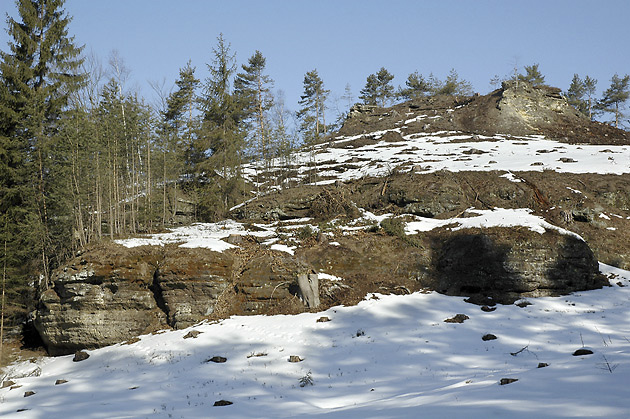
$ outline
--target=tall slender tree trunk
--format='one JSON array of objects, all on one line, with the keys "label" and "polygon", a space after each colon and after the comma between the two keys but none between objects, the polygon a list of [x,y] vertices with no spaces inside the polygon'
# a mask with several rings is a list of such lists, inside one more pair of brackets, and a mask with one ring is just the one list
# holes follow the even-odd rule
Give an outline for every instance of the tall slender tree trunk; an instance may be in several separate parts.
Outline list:
[{"label": "tall slender tree trunk", "polygon": [[3,268],[1,290],[0,313],[0,365],[2,362],[3,357],[4,353],[3,350],[4,328],[5,306],[6,275],[7,259],[7,245],[8,221],[8,217],[5,213],[5,217],[4,236],[5,236],[4,243],[3,264]]}]

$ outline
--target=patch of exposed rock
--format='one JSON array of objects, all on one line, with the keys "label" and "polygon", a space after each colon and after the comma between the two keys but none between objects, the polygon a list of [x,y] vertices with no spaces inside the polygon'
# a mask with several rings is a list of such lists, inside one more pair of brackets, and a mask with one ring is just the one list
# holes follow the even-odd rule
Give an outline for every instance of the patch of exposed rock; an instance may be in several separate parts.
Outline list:
[{"label": "patch of exposed rock", "polygon": [[137,335],[169,327],[178,328],[188,327],[211,313],[219,296],[228,287],[233,261],[229,255],[197,249],[165,249],[157,247],[145,247],[130,249],[114,245],[103,245],[85,253],[54,272],[52,279],[52,287],[42,293],[34,323],[49,352],[54,355],[72,353],[79,349],[99,347],[123,341]]},{"label": "patch of exposed rock", "polygon": [[166,326],[166,319],[163,312],[159,307],[150,288],[153,278],[155,258],[145,251],[128,252],[123,249],[110,248],[107,259],[99,258],[97,254],[87,253],[83,256],[72,261],[54,273],[52,287],[41,294],[38,311],[34,323],[48,350],[53,355],[68,354],[84,348],[94,348],[122,341],[134,335],[146,333]]},{"label": "patch of exposed rock", "polygon": [[355,304],[370,293],[408,293],[428,288],[452,295],[469,296],[471,302],[486,304],[490,302],[511,303],[521,298],[561,294],[600,287],[607,281],[599,274],[597,261],[586,242],[552,230],[540,235],[525,228],[493,228],[455,231],[439,229],[418,235],[411,241],[387,234],[382,230],[338,236],[334,245],[325,240],[307,239],[296,251],[295,255],[271,250],[248,239],[236,250],[220,253],[202,249],[146,247],[128,249],[121,246],[107,245],[93,249],[54,272],[52,288],[42,293],[35,323],[50,353],[54,355],[73,353],[81,349],[94,348],[127,340],[137,335],[169,327],[182,328],[208,318],[224,318],[236,314],[291,314],[308,310],[299,298],[298,275],[307,272],[325,272],[344,279],[338,281],[320,280],[319,294],[323,308],[341,304]]},{"label": "patch of exposed rock", "polygon": [[573,108],[561,94],[560,89],[546,86],[534,87],[530,83],[521,81],[505,81],[501,88],[486,95],[477,95],[470,97],[436,96],[419,98],[387,108],[360,105],[353,107],[339,134],[349,136],[390,129],[398,127],[403,135],[407,135],[421,132],[454,131],[487,135],[503,134],[519,136],[526,135],[544,135],[548,138],[571,143],[612,144],[627,144],[630,139],[629,133],[606,124],[592,121]]},{"label": "patch of exposed rock", "polygon": [[432,276],[431,287],[444,294],[471,296],[471,302],[482,304],[489,302],[511,303],[521,298],[528,297],[555,296],[575,291],[600,288],[609,283],[599,272],[598,263],[587,243],[572,235],[563,234],[551,229],[541,234],[523,227],[519,228],[494,228],[486,229],[468,229],[455,232],[444,231],[433,238]]}]

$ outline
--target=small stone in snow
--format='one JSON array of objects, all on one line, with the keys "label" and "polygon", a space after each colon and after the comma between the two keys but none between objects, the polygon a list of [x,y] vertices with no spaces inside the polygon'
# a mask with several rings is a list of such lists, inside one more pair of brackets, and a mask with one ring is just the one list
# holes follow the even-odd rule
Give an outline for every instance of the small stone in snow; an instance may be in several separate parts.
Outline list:
[{"label": "small stone in snow", "polygon": [[463,323],[464,321],[469,319],[469,317],[467,315],[463,314],[458,314],[453,317],[445,320],[444,321],[444,322],[449,323]]},{"label": "small stone in snow", "polygon": [[197,338],[199,334],[203,333],[196,330],[192,330],[189,332],[184,336],[183,337],[184,339],[193,338]]},{"label": "small stone in snow", "polygon": [[514,382],[518,381],[518,379],[512,378],[502,378],[499,384],[501,385],[505,385],[510,384]]},{"label": "small stone in snow", "polygon": [[87,352],[83,351],[77,351],[73,359],[73,362],[79,362],[85,360],[89,358],[89,354]]}]

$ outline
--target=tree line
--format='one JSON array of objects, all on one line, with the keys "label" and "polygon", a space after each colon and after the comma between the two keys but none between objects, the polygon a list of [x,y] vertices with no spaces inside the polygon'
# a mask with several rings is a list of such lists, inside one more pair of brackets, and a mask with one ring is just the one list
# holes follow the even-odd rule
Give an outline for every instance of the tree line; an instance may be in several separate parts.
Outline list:
[{"label": "tree line", "polygon": [[[129,71],[117,53],[110,54],[107,70],[86,54],[67,31],[71,19],[63,8],[65,0],[17,0],[18,20],[7,17],[7,31],[11,39],[7,51],[0,51],[0,244],[2,248],[2,281],[10,306],[1,310],[15,319],[25,317],[35,290],[49,287],[51,270],[92,242],[165,228],[179,222],[181,213],[200,221],[224,218],[230,207],[258,193],[242,179],[243,162],[253,164],[262,177],[273,161],[289,161],[297,145],[314,143],[326,137],[342,123],[347,112],[338,110],[335,119],[330,116],[330,94],[316,68],[305,74],[297,113],[288,111],[281,94],[274,94],[274,81],[266,72],[266,58],[257,50],[239,67],[229,42],[220,34],[206,64],[209,76],[202,80],[196,76],[196,68],[190,61],[181,68],[173,90],[166,93],[155,85],[160,101],[152,106],[126,87]],[[383,68],[368,77],[359,97],[363,103],[380,106],[431,95],[472,95],[473,87],[453,69],[443,81],[431,73],[426,77],[415,71],[396,89],[392,83],[394,76]],[[595,81],[587,76],[583,81],[576,75],[566,95],[576,108],[592,117],[599,112],[616,112],[615,121],[619,124],[623,107],[628,98],[629,77],[616,77],[602,99],[594,99]],[[537,84],[545,84],[536,64],[515,77]],[[343,97],[349,108],[355,101],[348,85]],[[280,172],[274,180],[280,186],[284,175]]]}]

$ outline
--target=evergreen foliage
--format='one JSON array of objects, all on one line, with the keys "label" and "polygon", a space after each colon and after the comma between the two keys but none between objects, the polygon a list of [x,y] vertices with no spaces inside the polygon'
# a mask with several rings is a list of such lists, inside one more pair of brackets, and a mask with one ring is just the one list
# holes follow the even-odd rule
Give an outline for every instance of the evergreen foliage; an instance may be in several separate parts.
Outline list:
[{"label": "evergreen foliage", "polygon": [[620,77],[616,73],[612,78],[610,87],[605,91],[601,100],[597,104],[597,109],[605,112],[614,114],[614,121],[615,127],[619,127],[619,122],[623,115],[622,110],[630,97],[630,75],[625,75],[624,77]]},{"label": "evergreen foliage", "polygon": [[592,119],[593,115],[593,98],[596,88],[597,80],[590,77],[587,75],[583,81],[578,74],[574,74],[572,81],[566,93],[567,99],[569,103],[582,113]]},{"label": "evergreen foliage", "polygon": [[271,88],[273,84],[273,80],[268,75],[264,74],[266,64],[266,60],[260,51],[257,50],[249,59],[247,64],[242,65],[243,73],[238,73],[235,82],[235,93],[242,102],[244,113],[244,121],[250,136],[258,146],[259,155],[263,161],[267,161],[271,156],[271,148],[270,140],[268,111],[273,105],[273,98],[271,94]]},{"label": "evergreen foliage", "polygon": [[389,101],[394,97],[394,87],[390,84],[394,77],[394,76],[383,67],[376,73],[368,76],[365,87],[360,91],[361,95],[359,98],[363,100],[365,104],[374,105],[385,107]]},{"label": "evergreen foliage", "polygon": [[54,204],[55,199],[63,195],[62,190],[67,186],[53,162],[68,160],[68,155],[59,134],[61,120],[67,109],[69,96],[78,89],[84,78],[79,69],[82,62],[79,56],[82,49],[74,45],[74,39],[68,35],[69,18],[63,9],[64,0],[22,0],[16,3],[20,22],[8,16],[9,52],[0,52],[0,136],[2,142],[0,153],[3,157],[0,185],[2,192],[0,202],[5,228],[1,234],[7,245],[7,270],[13,284],[23,284],[28,280],[26,266],[33,262],[42,276],[42,286],[47,287],[51,267],[65,254],[56,250],[68,246],[65,240],[71,234]]},{"label": "evergreen foliage", "polygon": [[172,221],[177,212],[178,192],[177,185],[180,177],[185,171],[186,166],[191,166],[193,162],[202,160],[203,157],[194,155],[195,146],[197,139],[196,134],[198,126],[197,118],[195,113],[197,98],[196,91],[201,81],[194,76],[195,70],[190,61],[179,72],[179,79],[175,82],[177,89],[166,98],[166,107],[162,112],[162,123],[158,131],[159,137],[158,147],[161,152],[161,166],[162,224]]},{"label": "evergreen foliage", "polygon": [[437,94],[459,96],[469,96],[473,94],[472,84],[466,80],[460,79],[458,74],[455,69],[451,69],[446,79],[443,83],[439,83],[434,87],[436,95]]},{"label": "evergreen foliage", "polygon": [[206,79],[203,93],[200,99],[202,117],[200,131],[193,148],[196,158],[193,162],[198,173],[213,180],[217,189],[217,194],[200,194],[201,199],[198,203],[200,213],[205,214],[206,219],[221,215],[242,197],[244,187],[240,171],[245,145],[245,129],[243,125],[247,113],[242,101],[234,91],[232,85],[236,70],[235,54],[231,52],[231,47],[220,34],[217,40],[217,45],[213,50],[213,62],[207,65],[211,75]]},{"label": "evergreen foliage", "polygon": [[[183,211],[197,220],[214,220],[224,217],[231,206],[243,201],[248,190],[239,170],[246,157],[258,157],[267,165],[274,158],[289,164],[299,138],[309,145],[321,139],[331,128],[326,119],[329,93],[316,69],[305,73],[297,114],[286,109],[282,93],[272,94],[273,80],[266,73],[266,58],[258,50],[239,68],[229,43],[220,35],[207,65],[210,75],[202,83],[195,75],[196,70],[190,61],[180,70],[173,92],[162,97],[161,109],[153,111],[136,94],[125,89],[126,68],[115,52],[110,59],[110,77],[105,77],[97,64],[86,70],[80,48],[68,33],[69,18],[64,9],[64,0],[17,0],[17,19],[7,17],[8,49],[0,52],[0,245],[7,245],[1,261],[6,266],[8,313],[13,319],[23,318],[32,304],[34,293],[49,286],[49,271],[90,242],[146,231],[180,222]],[[430,73],[426,78],[415,70],[395,94],[392,84],[394,77],[384,67],[369,76],[359,98],[368,104],[386,106],[394,97],[409,100],[429,95],[471,95],[473,87],[452,69],[444,81]],[[575,75],[566,94],[570,103],[591,119],[596,111],[614,114],[614,124],[619,127],[623,110],[630,96],[630,76],[614,76],[600,101],[593,103],[597,79]],[[536,64],[525,67],[525,74],[509,75],[511,79],[525,80],[536,86],[544,85],[544,78]],[[393,220],[383,222],[383,228],[411,243]],[[290,169],[277,170],[276,186],[286,185]],[[349,84],[341,98],[349,109],[354,101]],[[338,124],[348,115],[337,107]],[[491,83],[499,84],[503,80],[496,76]]]},{"label": "evergreen foliage", "polygon": [[535,87],[539,87],[545,85],[544,77],[539,69],[539,63],[528,66],[524,66],[525,74],[518,74],[517,79],[520,81],[525,81],[531,83]]},{"label": "evergreen foliage", "polygon": [[406,100],[410,100],[427,95],[431,90],[429,84],[425,80],[423,76],[416,71],[409,75],[405,83],[406,88],[400,88],[397,94],[401,99]]},{"label": "evergreen foliage", "polygon": [[306,143],[311,143],[316,141],[327,131],[325,115],[326,103],[330,91],[324,88],[324,83],[315,69],[306,73],[304,77],[303,86],[304,90],[298,103],[302,107],[296,114],[297,118],[301,121],[300,128]]}]

